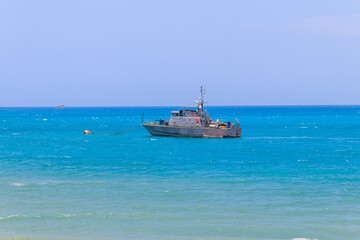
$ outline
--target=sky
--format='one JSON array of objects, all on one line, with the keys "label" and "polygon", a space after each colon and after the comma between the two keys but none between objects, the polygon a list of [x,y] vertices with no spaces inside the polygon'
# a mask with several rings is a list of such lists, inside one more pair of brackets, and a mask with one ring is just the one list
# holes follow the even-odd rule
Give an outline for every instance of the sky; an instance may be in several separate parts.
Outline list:
[{"label": "sky", "polygon": [[197,0],[151,0],[107,0],[97,1],[65,0],[59,1],[37,0],[0,0],[0,106],[54,106],[62,104],[69,106],[170,106],[191,105],[199,95],[200,84],[207,88],[206,96],[209,105],[360,105],[360,1],[310,0],[256,0],[252,1],[244,0]]}]

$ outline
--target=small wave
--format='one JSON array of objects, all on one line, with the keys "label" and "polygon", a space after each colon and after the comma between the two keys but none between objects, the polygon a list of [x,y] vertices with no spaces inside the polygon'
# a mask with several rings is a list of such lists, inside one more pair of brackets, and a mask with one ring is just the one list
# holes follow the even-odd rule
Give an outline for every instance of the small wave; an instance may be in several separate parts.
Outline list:
[{"label": "small wave", "polygon": [[131,164],[136,165],[149,165],[152,163],[148,162],[140,162],[135,161],[131,162]]},{"label": "small wave", "polygon": [[36,238],[21,236],[14,236],[12,237],[0,237],[0,240],[46,240],[43,238]]},{"label": "small wave", "polygon": [[21,215],[17,214],[13,215],[10,215],[2,217],[0,217],[0,220],[2,220],[14,218],[21,217]]},{"label": "small wave", "polygon": [[11,133],[14,135],[19,135],[21,133]]},{"label": "small wave", "polygon": [[68,214],[67,213],[61,214],[42,215],[24,215],[16,214],[0,217],[0,221],[5,220],[13,219],[20,218],[18,219],[29,218],[41,218],[45,217],[56,218],[66,218],[81,217],[94,216],[105,217],[113,215],[113,213],[93,213],[89,212],[89,213]]},{"label": "small wave", "polygon": [[10,186],[21,187],[26,185],[22,183],[13,183],[9,185],[12,185]]},{"label": "small wave", "polygon": [[60,214],[55,217],[64,218],[78,217],[85,216],[92,216],[95,214],[91,213],[86,213],[82,214]]},{"label": "small wave", "polygon": [[319,139],[322,137],[316,137],[300,136],[292,136],[290,137],[246,137],[246,139]]},{"label": "small wave", "polygon": [[223,183],[232,184],[236,183],[247,182],[250,180],[244,179],[235,179],[233,180],[221,180],[218,182]]},{"label": "small wave", "polygon": [[45,121],[49,120],[45,118],[41,120]]},{"label": "small wave", "polygon": [[41,154],[36,157],[38,158],[45,158],[43,159],[50,158],[58,159],[69,158],[73,158],[70,156],[64,156],[50,155],[45,155]]},{"label": "small wave", "polygon": [[69,185],[78,185],[95,184],[102,184],[106,182],[100,181],[85,181],[83,182],[47,182],[35,183],[34,185],[52,186]]},{"label": "small wave", "polygon": [[309,160],[301,159],[296,161],[300,162],[307,162]]},{"label": "small wave", "polygon": [[58,181],[60,182],[54,181],[50,181],[48,182],[44,182],[30,183],[24,184],[26,183],[10,183],[11,186],[16,187],[24,187],[24,186],[28,187],[47,186],[55,186],[74,185],[79,185],[96,184],[103,184],[106,182],[102,181],[88,181],[80,182],[82,181],[76,182],[70,182],[63,181],[65,182]]},{"label": "small wave", "polygon": [[360,138],[346,137],[342,138],[328,138],[331,140],[359,140]]},{"label": "small wave", "polygon": [[151,138],[150,140],[153,141],[157,141],[158,139]]},{"label": "small wave", "polygon": [[317,239],[303,238],[302,238],[294,238],[291,240],[319,240]]}]

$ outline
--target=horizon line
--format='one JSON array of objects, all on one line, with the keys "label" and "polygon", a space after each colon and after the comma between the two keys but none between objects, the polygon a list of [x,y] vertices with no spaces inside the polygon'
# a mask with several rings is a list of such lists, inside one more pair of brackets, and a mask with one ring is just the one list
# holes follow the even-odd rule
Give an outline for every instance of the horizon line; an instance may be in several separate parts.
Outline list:
[{"label": "horizon line", "polygon": [[[336,107],[347,106],[360,106],[360,104],[303,104],[285,105],[275,104],[273,105],[205,105],[208,107],[321,107],[332,106]],[[91,106],[79,106],[73,105],[75,106],[70,106],[64,105],[64,108],[111,108],[132,107],[136,108],[147,107],[151,108],[162,107],[185,107],[185,106],[169,105],[157,105],[153,106],[147,105],[138,105],[134,106],[126,105],[117,105]],[[0,108],[55,108],[58,106],[54,106],[53,105],[49,106],[0,106]],[[187,107],[197,107],[195,106],[186,106]]]}]

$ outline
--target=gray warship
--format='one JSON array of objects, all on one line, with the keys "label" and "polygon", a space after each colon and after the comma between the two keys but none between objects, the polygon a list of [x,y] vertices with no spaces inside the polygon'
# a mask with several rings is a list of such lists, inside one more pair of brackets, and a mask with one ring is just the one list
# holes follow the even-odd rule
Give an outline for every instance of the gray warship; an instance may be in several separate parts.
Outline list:
[{"label": "gray warship", "polygon": [[209,117],[207,110],[204,110],[204,98],[205,90],[202,85],[200,89],[201,95],[200,99],[194,102],[197,104],[196,109],[191,107],[186,107],[178,111],[172,111],[170,120],[165,120],[161,119],[154,122],[142,123],[145,128],[151,135],[156,136],[183,137],[212,138],[237,138],[241,136],[241,129],[238,123],[214,121]]}]

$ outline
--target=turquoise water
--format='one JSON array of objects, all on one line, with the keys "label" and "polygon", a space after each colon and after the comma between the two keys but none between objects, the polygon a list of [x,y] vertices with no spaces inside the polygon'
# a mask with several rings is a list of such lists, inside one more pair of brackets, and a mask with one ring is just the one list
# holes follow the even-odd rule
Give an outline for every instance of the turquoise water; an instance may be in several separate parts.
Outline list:
[{"label": "turquoise water", "polygon": [[152,137],[141,127],[122,135],[82,135],[85,129],[95,132],[115,132],[127,129],[141,122],[141,113],[145,112],[145,120],[167,118],[173,107],[153,108],[0,108],[0,239],[95,239],[99,240],[124,239],[292,239],[300,238],[317,239],[360,239],[360,106],[343,107],[209,107],[210,116],[224,120],[239,117],[244,137],[236,139],[203,139]]}]

